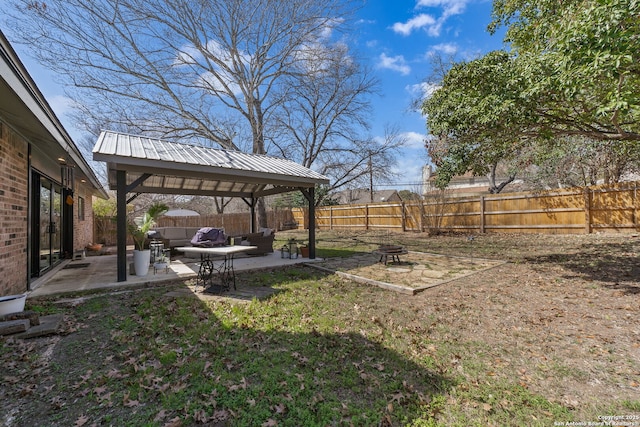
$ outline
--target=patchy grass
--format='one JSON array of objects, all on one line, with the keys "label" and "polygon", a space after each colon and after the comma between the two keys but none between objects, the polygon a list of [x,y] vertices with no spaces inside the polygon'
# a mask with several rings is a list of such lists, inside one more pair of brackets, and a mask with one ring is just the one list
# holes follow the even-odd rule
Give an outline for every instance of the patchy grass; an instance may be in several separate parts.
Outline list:
[{"label": "patchy grass", "polygon": [[267,300],[246,302],[168,297],[164,288],[92,296],[76,304],[61,305],[55,300],[28,301],[30,310],[64,313],[63,335],[24,341],[4,338],[1,345],[0,424],[11,426],[127,425],[164,426],[211,425],[257,426],[396,425],[422,426],[547,425],[562,421],[597,422],[600,416],[640,413],[640,335],[638,276],[635,265],[639,245],[635,238],[616,236],[478,236],[471,242],[465,236],[357,235],[345,240],[338,234],[320,235],[319,255],[362,252],[392,239],[415,250],[510,260],[509,264],[431,289],[413,297],[351,282],[304,267],[239,274],[238,280],[257,286],[271,286],[282,290]]}]

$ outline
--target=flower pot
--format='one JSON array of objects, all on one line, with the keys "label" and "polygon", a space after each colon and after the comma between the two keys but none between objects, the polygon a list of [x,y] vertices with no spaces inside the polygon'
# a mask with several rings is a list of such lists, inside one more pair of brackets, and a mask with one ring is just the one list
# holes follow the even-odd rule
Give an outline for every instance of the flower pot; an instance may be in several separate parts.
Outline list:
[{"label": "flower pot", "polygon": [[20,312],[24,311],[24,308],[27,294],[21,294],[19,295],[12,295],[0,297],[0,316],[7,314]]},{"label": "flower pot", "polygon": [[309,247],[307,246],[301,246],[300,249],[301,256],[304,258],[308,258],[309,256]]},{"label": "flower pot", "polygon": [[134,250],[133,255],[135,275],[138,276],[145,276],[148,274],[150,263],[150,254],[151,256],[150,250],[146,249],[147,250]]},{"label": "flower pot", "polygon": [[86,249],[93,252],[98,252],[102,250],[103,245],[98,243],[93,243],[86,246]]}]

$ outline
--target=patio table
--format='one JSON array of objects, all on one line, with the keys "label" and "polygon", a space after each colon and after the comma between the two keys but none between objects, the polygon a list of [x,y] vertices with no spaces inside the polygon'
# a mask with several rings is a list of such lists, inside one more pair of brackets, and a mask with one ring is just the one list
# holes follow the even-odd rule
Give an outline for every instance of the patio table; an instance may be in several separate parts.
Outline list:
[{"label": "patio table", "polygon": [[[176,250],[187,254],[199,254],[201,260],[196,281],[196,287],[203,286],[205,292],[214,293],[219,293],[229,290],[232,283],[236,290],[235,275],[233,264],[235,254],[250,251],[257,248],[254,246],[250,246],[232,245],[234,246],[208,247],[177,247]],[[219,279],[219,286],[213,283],[214,277]]]}]

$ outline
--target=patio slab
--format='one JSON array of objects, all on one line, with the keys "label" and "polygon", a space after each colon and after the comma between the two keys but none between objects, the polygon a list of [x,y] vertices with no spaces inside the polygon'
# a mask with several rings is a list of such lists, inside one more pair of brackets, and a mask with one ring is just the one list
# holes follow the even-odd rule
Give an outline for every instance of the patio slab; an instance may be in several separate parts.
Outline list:
[{"label": "patio slab", "polygon": [[[90,256],[84,259],[64,261],[48,278],[37,285],[36,289],[30,292],[28,298],[34,298],[65,294],[109,289],[114,290],[120,290],[164,284],[196,278],[199,266],[199,259],[180,256],[172,257],[168,271],[163,270],[154,273],[152,266],[146,276],[127,275],[127,280],[123,282],[117,282],[117,255]],[[321,261],[322,259],[310,260],[306,258],[290,259],[282,259],[279,251],[274,251],[274,253],[263,256],[251,256],[234,259],[234,268],[235,272],[254,270]],[[127,265],[133,260],[130,252],[127,257]]]},{"label": "patio slab", "polygon": [[405,259],[391,263],[380,262],[379,254],[373,253],[364,253],[344,258],[334,258],[311,265],[312,266],[359,283],[369,284],[397,292],[414,295],[427,289],[437,286],[504,264],[504,261],[468,257],[450,256],[432,253],[409,251],[405,254]]}]

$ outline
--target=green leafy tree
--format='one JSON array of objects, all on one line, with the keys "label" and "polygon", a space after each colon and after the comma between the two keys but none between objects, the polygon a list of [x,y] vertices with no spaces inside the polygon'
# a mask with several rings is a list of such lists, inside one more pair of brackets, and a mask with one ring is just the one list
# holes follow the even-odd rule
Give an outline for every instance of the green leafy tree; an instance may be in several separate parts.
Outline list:
[{"label": "green leafy tree", "polygon": [[[586,141],[612,141],[620,143],[616,147],[595,143],[594,149],[602,154],[634,153],[640,139],[640,8],[640,0],[495,0],[491,32],[503,25],[508,26],[505,41],[510,44],[511,52],[492,52],[479,59],[455,64],[446,74],[439,87],[423,104],[423,112],[427,117],[427,125],[434,138],[427,142],[429,153],[437,167],[437,183],[442,189],[453,176],[472,171],[476,174],[483,174],[501,162],[514,170],[522,170],[531,152],[545,149],[537,145],[554,139],[569,144],[582,144]],[[602,167],[599,172],[606,180],[613,181],[618,174]]]},{"label": "green leafy tree", "polygon": [[[527,125],[530,115],[526,99],[522,99],[523,82],[513,65],[514,59],[505,51],[496,51],[473,61],[456,63],[444,77],[440,87],[423,103],[423,112],[427,118],[427,126],[433,137],[426,140],[426,145],[430,158],[436,166],[436,186],[441,189],[446,187],[452,178],[470,171],[475,175],[489,175],[492,184],[489,191],[497,193],[515,179],[515,171],[522,167],[519,163],[520,155],[529,138]],[[506,180],[500,183],[496,182],[496,170],[501,163],[511,170]]]},{"label": "green leafy tree", "polygon": [[111,218],[115,216],[117,211],[117,201],[113,196],[108,199],[104,199],[98,198],[93,201],[92,206],[93,212],[95,217],[104,218]]},{"label": "green leafy tree", "polygon": [[502,25],[508,26],[506,38],[516,56],[519,72],[526,83],[523,93],[533,101],[535,115],[531,123],[531,129],[547,135],[579,135],[598,140],[625,140],[640,141],[640,24],[640,0],[570,0],[560,2],[556,0],[495,0],[493,10],[492,32]]},{"label": "green leafy tree", "polygon": [[595,185],[601,181],[608,184],[619,182],[625,174],[637,173],[640,165],[640,146],[633,141],[609,141],[593,140],[579,136],[574,136],[551,140],[539,145],[531,151],[532,161],[537,167],[536,173],[528,178],[539,188],[569,187]]}]

